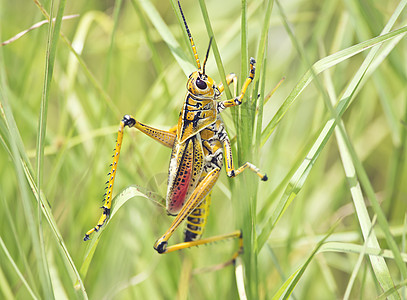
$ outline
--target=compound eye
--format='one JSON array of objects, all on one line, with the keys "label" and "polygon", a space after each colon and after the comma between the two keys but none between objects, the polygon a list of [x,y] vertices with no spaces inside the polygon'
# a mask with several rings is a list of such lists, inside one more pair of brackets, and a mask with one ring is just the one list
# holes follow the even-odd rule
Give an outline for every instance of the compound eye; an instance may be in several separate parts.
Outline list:
[{"label": "compound eye", "polygon": [[204,90],[208,87],[207,86],[206,82],[198,78],[196,81],[196,85],[199,89]]}]

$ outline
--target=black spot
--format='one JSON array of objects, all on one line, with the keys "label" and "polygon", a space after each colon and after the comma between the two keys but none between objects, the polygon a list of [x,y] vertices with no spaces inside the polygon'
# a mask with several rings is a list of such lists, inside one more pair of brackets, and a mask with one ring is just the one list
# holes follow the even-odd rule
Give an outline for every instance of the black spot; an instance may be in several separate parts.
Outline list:
[{"label": "black spot", "polygon": [[184,242],[188,242],[196,240],[197,236],[197,234],[189,231],[187,230],[186,229],[185,234]]},{"label": "black spot", "polygon": [[103,214],[107,216],[108,218],[110,215],[110,209],[106,208],[107,207],[102,207],[103,209]]}]

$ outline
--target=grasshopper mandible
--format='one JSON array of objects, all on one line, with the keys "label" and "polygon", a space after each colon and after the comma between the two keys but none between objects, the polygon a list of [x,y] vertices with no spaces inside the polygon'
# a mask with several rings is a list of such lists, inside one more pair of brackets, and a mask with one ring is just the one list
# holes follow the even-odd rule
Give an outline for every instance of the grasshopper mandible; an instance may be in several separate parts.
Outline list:
[{"label": "grasshopper mandible", "polygon": [[[220,115],[225,108],[240,105],[247,89],[255,75],[255,60],[250,58],[250,72],[243,85],[240,94],[231,100],[218,101],[225,87],[221,84],[216,85],[211,77],[205,73],[205,67],[209,54],[212,38],[209,44],[204,61],[201,67],[195,45],[179,2],[178,3],[179,8],[197,65],[197,70],[190,75],[187,84],[187,91],[177,126],[167,131],[154,128],[140,122],[129,115],[125,115],[120,123],[113,161],[109,175],[102,214],[97,225],[86,233],[84,240],[88,240],[91,233],[100,229],[109,217],[112,201],[112,193],[123,137],[124,127],[134,127],[165,146],[172,148],[168,174],[168,181],[166,201],[167,213],[176,216],[170,227],[154,244],[154,249],[161,254],[230,238],[240,238],[240,251],[243,247],[241,230],[230,233],[200,240],[208,217],[211,191],[217,181],[225,159],[227,176],[235,177],[246,169],[250,169],[258,175],[262,181],[267,181],[267,176],[262,174],[258,168],[249,162],[236,169],[234,168],[231,144]],[[183,243],[168,246],[168,241],[174,232],[185,219],[187,224]],[[237,82],[237,75],[229,74],[226,79],[228,85]],[[239,252],[234,255],[235,259]]]}]

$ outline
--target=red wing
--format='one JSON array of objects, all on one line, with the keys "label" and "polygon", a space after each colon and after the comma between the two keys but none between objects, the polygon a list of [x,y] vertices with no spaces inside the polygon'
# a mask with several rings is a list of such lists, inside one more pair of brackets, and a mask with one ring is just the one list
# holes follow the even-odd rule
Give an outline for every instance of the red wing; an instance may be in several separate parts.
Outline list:
[{"label": "red wing", "polygon": [[203,157],[202,145],[198,135],[191,138],[182,143],[175,143],[172,151],[168,178],[167,201],[167,211],[171,214],[177,214],[180,210],[196,186],[202,173]]}]

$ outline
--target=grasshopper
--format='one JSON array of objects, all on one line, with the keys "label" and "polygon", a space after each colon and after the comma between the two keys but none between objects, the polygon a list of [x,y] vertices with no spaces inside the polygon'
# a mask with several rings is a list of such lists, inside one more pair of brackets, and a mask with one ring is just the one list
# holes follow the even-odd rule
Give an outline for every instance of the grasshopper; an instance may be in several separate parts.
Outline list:
[{"label": "grasshopper", "polygon": [[[201,66],[195,45],[179,2],[177,2],[196,62],[197,68],[189,77],[187,83],[187,91],[177,125],[167,131],[154,128],[138,121],[130,115],[125,115],[120,123],[113,161],[107,183],[107,190],[102,208],[103,212],[96,226],[86,233],[84,240],[88,240],[90,235],[101,228],[109,217],[112,201],[112,193],[123,137],[123,131],[126,126],[130,128],[134,127],[163,145],[172,148],[171,156],[169,165],[166,201],[166,207],[168,214],[176,216],[170,227],[154,244],[154,249],[160,254],[231,238],[238,238],[240,242],[240,248],[233,258],[237,258],[243,246],[242,234],[240,230],[227,234],[201,239],[208,215],[211,198],[211,191],[218,179],[224,160],[228,177],[235,177],[248,168],[256,173],[263,181],[267,181],[267,176],[262,174],[258,168],[248,161],[236,170],[233,163],[232,150],[230,141],[220,114],[226,108],[240,105],[249,85],[253,81],[255,74],[255,60],[250,58],[250,72],[243,85],[239,95],[230,100],[218,101],[225,87],[221,84],[216,85],[213,79],[205,73],[205,67],[209,54],[212,38],[209,43],[204,62]],[[185,219],[186,227],[183,243],[168,246],[168,241],[174,232]],[[234,73],[226,76],[227,84],[237,83],[237,77]]]}]

